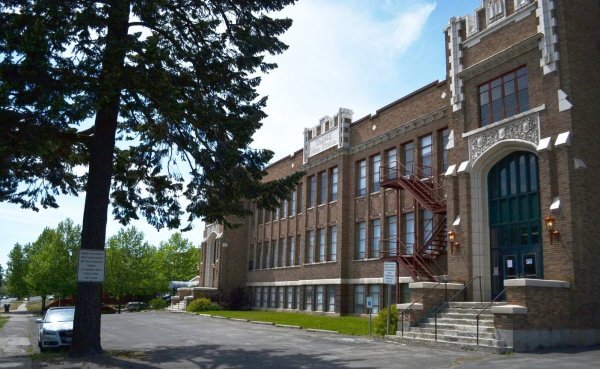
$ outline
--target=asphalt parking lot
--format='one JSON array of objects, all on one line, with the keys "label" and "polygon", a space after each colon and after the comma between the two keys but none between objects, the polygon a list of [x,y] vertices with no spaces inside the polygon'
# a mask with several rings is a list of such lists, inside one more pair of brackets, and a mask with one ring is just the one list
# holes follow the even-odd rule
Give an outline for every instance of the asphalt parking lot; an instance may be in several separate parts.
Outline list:
[{"label": "asphalt parking lot", "polygon": [[[19,366],[25,368],[189,368],[418,368],[460,368],[464,369],[481,368],[598,368],[600,361],[600,347],[593,350],[575,350],[547,353],[496,355],[476,352],[458,351],[395,344],[365,337],[357,337],[287,328],[184,314],[161,311],[153,312],[127,313],[118,315],[104,315],[102,325],[102,346],[110,354],[87,362],[64,358],[59,355],[34,355],[29,365]],[[37,351],[35,317],[31,316],[21,324],[28,324],[32,344],[29,350]]]}]

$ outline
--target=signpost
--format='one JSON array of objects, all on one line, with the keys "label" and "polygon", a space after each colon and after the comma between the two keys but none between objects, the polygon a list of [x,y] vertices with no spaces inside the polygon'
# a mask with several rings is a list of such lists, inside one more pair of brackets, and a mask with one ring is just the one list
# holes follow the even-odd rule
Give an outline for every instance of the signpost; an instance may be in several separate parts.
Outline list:
[{"label": "signpost", "polygon": [[367,308],[369,312],[369,336],[373,335],[372,334],[372,314],[373,300],[371,296],[368,296],[367,299]]},{"label": "signpost", "polygon": [[397,280],[397,272],[396,274],[397,269],[396,262],[384,262],[383,283],[387,285],[387,319],[386,334],[389,335],[390,320],[391,312],[390,305],[391,305],[390,301],[391,293],[390,286],[395,285]]},{"label": "signpost", "polygon": [[83,249],[79,251],[78,266],[78,282],[104,282],[105,264],[105,250],[97,250]]}]

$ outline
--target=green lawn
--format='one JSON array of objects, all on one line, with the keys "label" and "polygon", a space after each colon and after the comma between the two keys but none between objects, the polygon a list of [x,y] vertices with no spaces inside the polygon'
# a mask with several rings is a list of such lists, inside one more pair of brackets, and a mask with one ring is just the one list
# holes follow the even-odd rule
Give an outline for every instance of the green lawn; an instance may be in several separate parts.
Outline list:
[{"label": "green lawn", "polygon": [[7,316],[0,316],[0,330],[3,327],[8,320],[10,318]]},{"label": "green lawn", "polygon": [[342,334],[353,335],[369,335],[369,319],[355,316],[344,316],[340,317],[334,316],[327,316],[298,313],[255,311],[208,311],[201,314],[205,314],[258,321],[271,322],[278,324],[298,326],[305,328],[319,329],[336,331]]}]

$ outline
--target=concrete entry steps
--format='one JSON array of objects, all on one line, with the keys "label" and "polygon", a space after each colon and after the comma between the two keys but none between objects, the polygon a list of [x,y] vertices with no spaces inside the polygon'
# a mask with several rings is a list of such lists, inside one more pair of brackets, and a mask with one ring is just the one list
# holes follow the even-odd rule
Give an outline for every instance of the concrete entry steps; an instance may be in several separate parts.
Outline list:
[{"label": "concrete entry steps", "polygon": [[[433,347],[442,347],[455,349],[483,351],[494,353],[503,353],[512,352],[512,348],[507,346],[505,342],[497,337],[493,315],[489,309],[480,315],[479,326],[479,345],[477,345],[477,316],[488,303],[472,302],[451,302],[437,317],[437,342],[435,338],[435,320],[434,316],[428,316],[416,325],[405,331],[403,337],[401,331],[397,331],[395,336],[386,336],[387,340],[404,343],[411,343]],[[505,303],[494,303],[494,306],[503,304]]]}]

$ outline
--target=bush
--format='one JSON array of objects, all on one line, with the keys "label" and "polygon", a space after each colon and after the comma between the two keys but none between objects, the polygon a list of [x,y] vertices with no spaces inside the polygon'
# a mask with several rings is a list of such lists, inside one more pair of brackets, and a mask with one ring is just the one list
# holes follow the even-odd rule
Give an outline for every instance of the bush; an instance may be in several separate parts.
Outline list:
[{"label": "bush", "polygon": [[221,307],[207,298],[200,298],[191,301],[187,304],[186,311],[191,312],[201,312],[208,311],[221,310]]},{"label": "bush", "polygon": [[[375,319],[374,322],[374,333],[383,336],[386,334],[387,328],[387,321],[388,309],[383,308]],[[397,307],[393,304],[390,309],[391,310],[390,325],[390,334],[394,334],[397,330],[398,316]]]},{"label": "bush", "polygon": [[149,304],[150,309],[154,309],[158,310],[159,309],[163,309],[167,307],[168,305],[168,303],[161,298],[154,298],[150,300],[148,306]]}]

